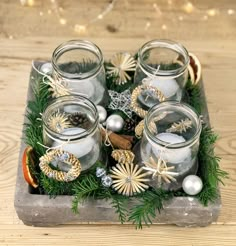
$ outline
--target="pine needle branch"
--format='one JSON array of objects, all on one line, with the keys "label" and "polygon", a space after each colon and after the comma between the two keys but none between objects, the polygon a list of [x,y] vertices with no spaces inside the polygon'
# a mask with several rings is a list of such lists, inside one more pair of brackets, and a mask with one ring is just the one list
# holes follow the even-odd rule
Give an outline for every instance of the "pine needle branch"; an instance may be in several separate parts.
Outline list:
[{"label": "pine needle branch", "polygon": [[202,131],[200,138],[200,145],[198,157],[200,165],[199,166],[198,175],[202,178],[204,186],[203,190],[198,195],[199,200],[206,206],[210,202],[214,202],[218,198],[219,194],[218,188],[219,182],[223,184],[223,179],[228,178],[228,173],[220,169],[219,162],[220,158],[215,155],[214,150],[214,145],[217,139],[217,135],[212,131],[212,129],[204,125]]},{"label": "pine needle branch", "polygon": [[129,198],[125,196],[119,195],[117,194],[112,196],[112,203],[111,201],[112,206],[115,210],[115,211],[118,215],[118,217],[120,221],[122,224],[126,222],[127,221],[127,217],[129,212],[127,208],[129,200]]},{"label": "pine needle branch", "polygon": [[143,224],[147,225],[148,227],[151,223],[152,225],[152,221],[156,216],[156,211],[160,212],[163,207],[163,201],[167,200],[173,197],[172,193],[170,192],[165,191],[161,189],[157,189],[159,190],[149,190],[144,193],[142,193],[142,195],[139,199],[140,203],[134,207],[132,208],[131,213],[128,220],[134,222],[132,223],[136,225],[136,229],[142,229]]},{"label": "pine needle branch", "polygon": [[74,198],[72,202],[72,210],[74,213],[78,213],[78,207],[79,203],[83,202],[87,197],[94,196],[96,191],[99,189],[99,184],[95,177],[91,174],[88,175],[83,177],[83,178],[80,182],[73,186]]}]

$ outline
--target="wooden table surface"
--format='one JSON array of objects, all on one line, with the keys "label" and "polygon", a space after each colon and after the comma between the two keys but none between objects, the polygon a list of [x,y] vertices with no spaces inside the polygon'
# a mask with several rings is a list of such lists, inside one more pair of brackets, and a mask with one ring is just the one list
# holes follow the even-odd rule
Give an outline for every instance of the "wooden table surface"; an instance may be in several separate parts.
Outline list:
[{"label": "wooden table surface", "polygon": [[[189,2],[179,0],[155,1],[117,0],[111,6],[107,0],[95,1],[48,1],[35,0],[32,7],[22,6],[20,1],[13,1],[2,0],[0,6],[0,154],[0,245],[119,245],[236,245],[236,95],[236,1],[225,0],[225,1],[204,0]],[[175,226],[157,225],[141,230],[135,230],[132,225],[68,225],[51,228],[34,228],[23,225],[16,215],[14,208],[14,195],[17,165],[28,80],[32,59],[49,59],[54,48],[63,41],[77,38],[88,39],[96,43],[103,51],[105,57],[109,57],[116,52],[122,50],[134,52],[145,42],[154,38],[169,38],[183,43],[188,50],[196,54],[201,61],[203,68],[203,75],[211,121],[213,127],[220,137],[216,147],[217,154],[222,158],[221,165],[223,169],[229,172],[230,177],[221,188],[222,200],[222,210],[217,223],[205,228],[180,228]]]}]

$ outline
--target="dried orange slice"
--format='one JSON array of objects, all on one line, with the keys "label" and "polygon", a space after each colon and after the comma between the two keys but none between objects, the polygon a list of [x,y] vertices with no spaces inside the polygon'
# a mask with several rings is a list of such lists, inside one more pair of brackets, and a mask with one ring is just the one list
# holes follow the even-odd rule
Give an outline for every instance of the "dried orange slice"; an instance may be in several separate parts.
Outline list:
[{"label": "dried orange slice", "polygon": [[38,183],[36,179],[32,173],[31,172],[29,166],[29,164],[32,165],[34,164],[33,155],[33,148],[29,146],[24,150],[24,151],[22,159],[22,168],[24,177],[27,183],[33,187],[36,188],[38,187]]},{"label": "dried orange slice", "polygon": [[190,61],[190,63],[188,67],[189,75],[191,80],[193,84],[197,84],[200,81],[201,77],[202,70],[200,62],[198,58],[193,53],[189,53]]}]

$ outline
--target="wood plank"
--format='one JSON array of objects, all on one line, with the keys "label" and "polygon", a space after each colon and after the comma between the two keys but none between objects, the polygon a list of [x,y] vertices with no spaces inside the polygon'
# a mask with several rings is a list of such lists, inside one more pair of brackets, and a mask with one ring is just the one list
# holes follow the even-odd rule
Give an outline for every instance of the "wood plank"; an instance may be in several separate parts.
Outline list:
[{"label": "wood plank", "polygon": [[224,226],[213,225],[207,228],[180,228],[172,226],[153,226],[149,228],[145,228],[142,230],[136,230],[131,226],[124,225],[121,227],[116,225],[98,226],[93,225],[85,226],[67,226],[52,228],[39,228],[27,227],[23,225],[0,225],[0,244],[3,246],[11,245],[50,246],[55,244],[58,245],[81,245],[113,245],[117,246],[124,245],[163,245],[169,246],[178,245],[195,245],[193,246],[202,245],[200,246],[209,245],[219,246],[226,245],[235,245],[235,235],[236,225]]}]

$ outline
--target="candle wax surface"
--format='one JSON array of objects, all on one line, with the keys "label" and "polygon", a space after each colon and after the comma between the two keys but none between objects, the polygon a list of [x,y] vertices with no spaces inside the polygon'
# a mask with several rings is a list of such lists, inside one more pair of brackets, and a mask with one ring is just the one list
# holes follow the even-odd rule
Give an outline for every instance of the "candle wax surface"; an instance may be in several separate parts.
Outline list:
[{"label": "candle wax surface", "polygon": [[178,91],[180,89],[178,84],[177,83],[174,79],[163,79],[153,78],[155,79],[151,80],[150,85],[155,87],[163,93],[166,98],[168,98],[174,96]]},{"label": "candle wax surface", "polygon": [[157,157],[160,157],[161,155],[161,158],[170,163],[176,164],[179,163],[183,162],[187,160],[191,160],[191,151],[190,147],[186,147],[175,149],[170,149],[167,147],[171,145],[169,144],[175,144],[182,143],[186,141],[183,137],[173,133],[161,133],[157,135],[156,134],[156,138],[160,139],[161,141],[166,142],[166,147],[159,146],[158,144],[152,144],[152,150]]},{"label": "candle wax surface", "polygon": [[[72,142],[65,143],[67,142],[65,141],[62,147],[62,150],[68,151],[68,152],[73,154],[74,155],[78,158],[79,158],[89,153],[92,149],[95,143],[95,142],[93,138],[89,136],[74,143]],[[79,134],[85,131],[85,129],[81,128],[68,128],[63,131],[62,134],[67,135],[68,135],[68,138],[73,135],[75,134]],[[62,143],[60,142],[54,141],[52,147],[54,147],[62,145]]]},{"label": "candle wax surface", "polygon": [[104,93],[105,90],[99,81],[95,78],[91,79],[82,80],[77,82],[75,81],[71,81],[73,82],[68,81],[68,88],[70,88],[72,93],[77,93],[84,96],[88,98],[96,104],[100,103],[102,100]]}]

